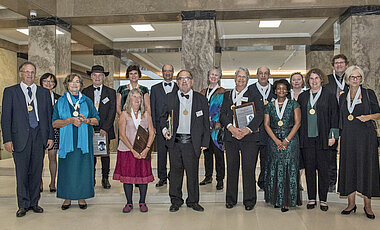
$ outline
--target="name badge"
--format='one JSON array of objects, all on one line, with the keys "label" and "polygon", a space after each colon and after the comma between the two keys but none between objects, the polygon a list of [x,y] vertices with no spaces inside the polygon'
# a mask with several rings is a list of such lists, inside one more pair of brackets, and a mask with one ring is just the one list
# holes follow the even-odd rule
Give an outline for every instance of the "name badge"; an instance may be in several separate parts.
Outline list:
[{"label": "name badge", "polygon": [[105,104],[110,101],[108,97],[107,97],[103,99],[102,102],[104,104]]},{"label": "name badge", "polygon": [[248,102],[248,97],[242,97],[241,100],[243,102]]},{"label": "name badge", "polygon": [[203,111],[201,110],[199,111],[197,111],[196,114],[197,117],[203,116]]}]

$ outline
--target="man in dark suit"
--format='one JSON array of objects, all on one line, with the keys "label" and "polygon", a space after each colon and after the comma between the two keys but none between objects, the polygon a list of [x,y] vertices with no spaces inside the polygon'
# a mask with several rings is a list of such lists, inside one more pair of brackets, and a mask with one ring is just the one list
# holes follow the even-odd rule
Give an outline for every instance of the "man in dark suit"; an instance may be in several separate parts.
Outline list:
[{"label": "man in dark suit", "polygon": [[[328,84],[324,87],[336,97],[338,104],[340,95],[344,93],[344,92],[348,92],[348,85],[344,81],[344,74],[348,66],[348,61],[347,57],[343,54],[338,54],[333,57],[332,61],[333,73],[327,76],[328,78]],[[333,192],[336,190],[337,174],[337,147],[338,143],[337,142],[332,146],[330,147],[329,156],[329,185],[328,192]],[[339,113],[335,115],[339,117]]]},{"label": "man in dark suit", "polygon": [[[245,210],[249,211],[253,209],[257,200],[256,187],[255,170],[257,161],[258,149],[257,143],[258,141],[258,132],[260,124],[263,122],[263,115],[262,106],[258,106],[260,102],[259,97],[254,97],[254,96],[247,86],[249,75],[248,69],[240,67],[235,71],[235,88],[230,92],[226,92],[224,96],[221,110],[220,121],[225,130],[224,142],[225,144],[227,164],[227,179],[226,202],[226,208],[231,209],[236,205],[238,198],[238,188],[240,161],[242,165],[243,183],[243,203],[245,207]],[[247,127],[238,127],[235,123],[232,108],[249,102],[253,102],[255,106],[255,112],[252,120],[249,122]]]},{"label": "man in dark suit", "polygon": [[[275,99],[275,95],[273,91],[272,86],[268,81],[270,74],[270,69],[264,66],[257,69],[257,74],[258,82],[249,86],[248,88],[252,93],[254,98],[259,98],[259,103],[256,105],[262,107],[262,113],[264,113],[264,106],[270,102]],[[264,172],[266,164],[267,148],[266,148],[268,140],[268,136],[265,130],[263,122],[262,124],[261,122],[259,130],[259,142],[260,164],[260,173],[257,184],[263,191],[265,182],[264,179]]]},{"label": "man in dark suit", "polygon": [[[172,203],[169,210],[176,213],[184,202],[182,198],[182,187],[184,172],[186,169],[188,198],[186,200],[186,205],[196,211],[204,211],[203,207],[199,205],[199,180],[198,176],[199,166],[199,158],[202,150],[207,149],[209,142],[209,112],[206,98],[198,92],[194,92],[191,88],[193,84],[193,78],[190,72],[186,70],[181,70],[177,76],[177,82],[179,89],[177,92],[173,92],[168,95],[164,111],[160,119],[160,129],[167,141],[167,145],[169,149],[170,173],[169,195]],[[166,126],[168,115],[173,113],[172,119],[173,129],[171,134]]]},{"label": "man in dark suit", "polygon": [[43,166],[44,150],[52,148],[54,143],[54,132],[52,126],[52,105],[50,91],[34,84],[36,69],[35,65],[30,62],[25,62],[19,68],[19,75],[21,79],[21,83],[4,89],[2,107],[2,113],[1,124],[3,135],[4,146],[7,151],[12,153],[15,165],[17,186],[17,197],[19,210],[15,213],[17,217],[23,217],[29,209],[37,213],[42,213],[43,209],[38,204],[40,197],[40,188]]},{"label": "man in dark suit", "polygon": [[167,183],[167,155],[168,149],[165,143],[165,139],[160,131],[160,117],[163,113],[164,105],[167,100],[167,95],[172,92],[177,92],[178,88],[177,84],[173,81],[172,82],[174,70],[173,66],[169,64],[165,64],[162,68],[163,81],[152,86],[151,91],[150,97],[151,105],[151,111],[153,124],[155,129],[159,131],[156,132],[157,156],[157,168],[159,180],[155,187],[161,187]]},{"label": "man in dark suit", "polygon": [[[116,91],[104,85],[103,86],[104,78],[109,75],[109,72],[104,72],[104,67],[99,65],[93,66],[91,71],[87,71],[87,74],[90,75],[93,82],[93,85],[83,89],[83,94],[90,98],[94,103],[96,109],[98,110],[100,119],[98,126],[94,126],[95,132],[99,132],[101,137],[107,136],[107,146],[109,146],[109,141],[115,139],[114,126],[114,122],[116,111]],[[108,177],[110,170],[110,155],[101,156],[102,172],[102,184],[103,188],[107,189],[111,188]],[[95,156],[94,163],[94,173],[97,160]]]}]

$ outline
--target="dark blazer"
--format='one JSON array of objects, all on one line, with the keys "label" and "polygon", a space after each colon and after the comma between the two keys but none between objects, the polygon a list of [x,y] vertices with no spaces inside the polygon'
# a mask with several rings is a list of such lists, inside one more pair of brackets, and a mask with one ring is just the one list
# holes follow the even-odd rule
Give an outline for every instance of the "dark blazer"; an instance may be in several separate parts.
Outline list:
[{"label": "dark blazer", "polygon": [[[258,107],[258,106],[262,107],[262,112],[264,115],[264,102],[262,96],[257,88],[257,86],[256,85],[260,83],[256,82],[248,87],[248,90],[250,90],[254,98],[259,98],[259,102],[254,106]],[[264,127],[264,123],[263,122],[260,124],[259,131],[259,141],[260,145],[267,145],[268,139],[269,137],[266,132]],[[269,103],[271,100],[276,98],[276,95],[275,95],[271,85],[269,86],[270,92],[268,98]]]},{"label": "dark blazer", "polygon": [[[314,106],[315,106],[317,114],[318,133],[317,142],[317,149],[329,149],[328,143],[330,128],[339,128],[339,116],[338,105],[335,94],[332,94],[327,88],[323,87],[320,97]],[[297,101],[300,105],[301,111],[301,126],[299,130],[300,134],[300,147],[303,148],[307,147],[308,131],[308,121],[307,117],[308,111],[307,106],[309,102],[310,94],[310,88],[300,94]]]},{"label": "dark blazer", "polygon": [[[103,84],[102,89],[101,96],[98,110],[100,119],[99,124],[98,126],[94,126],[94,130],[98,132],[101,128],[107,132],[109,141],[110,140],[115,139],[114,124],[115,117],[116,111],[116,92],[115,90],[104,85]],[[90,86],[84,89],[83,89],[82,93],[88,97],[94,102],[94,89],[93,85],[90,85]],[[105,103],[102,101],[108,97],[109,101]]]},{"label": "dark blazer", "polygon": [[[263,106],[260,106],[260,97],[254,96],[251,90],[247,90],[243,96],[248,98],[248,102],[241,102],[244,104],[250,102],[254,102],[256,111],[255,116],[248,126],[252,131],[252,133],[245,136],[241,141],[258,141],[257,137],[258,133],[257,133],[260,126],[263,122],[264,113],[263,110]],[[224,141],[231,141],[235,139],[232,135],[226,128],[229,123],[233,124],[233,112],[230,107],[233,105],[232,98],[232,91],[229,91],[224,94],[220,117],[220,121],[223,127],[225,127],[225,134]]]},{"label": "dark blazer", "polygon": [[[153,124],[156,129],[159,129],[160,120],[160,116],[163,114],[164,110],[164,104],[166,103],[167,99],[167,95],[162,84],[162,82],[161,82],[152,86],[150,96],[151,112]],[[175,93],[178,91],[178,87],[176,83],[172,82],[174,84],[172,92]]]},{"label": "dark blazer", "polygon": [[[197,92],[193,91],[192,107],[191,112],[191,129],[190,131],[192,144],[194,148],[194,151],[197,157],[199,157],[201,153],[201,147],[208,147],[210,139],[209,130],[209,113],[207,100],[204,96]],[[174,134],[170,140],[166,141],[166,145],[170,148],[173,148],[174,144],[174,140],[176,135],[179,124],[179,112],[180,104],[177,92],[172,92],[167,95],[167,102],[164,106],[163,113],[160,118],[160,129],[156,132],[162,132],[162,130],[166,125],[167,117],[173,109],[173,130]],[[202,111],[203,115],[198,117],[195,112]]]},{"label": "dark blazer", "polygon": [[[3,144],[12,141],[15,152],[20,152],[25,148],[29,134],[30,129],[28,112],[24,94],[19,83],[18,85],[11,86],[4,89],[2,107],[1,125],[3,134]],[[45,149],[48,139],[54,140],[54,131],[52,125],[52,105],[50,91],[40,86],[37,86],[36,97],[37,101],[40,133]]]},{"label": "dark blazer", "polygon": [[[334,95],[338,94],[337,93],[337,84],[333,75],[334,74],[330,74],[329,76],[328,74],[328,81],[329,81],[327,85],[325,85],[325,88],[329,91]],[[349,88],[349,87],[345,82],[344,92],[347,93]],[[335,98],[337,99],[336,96]],[[343,81],[344,83],[344,80]]]}]

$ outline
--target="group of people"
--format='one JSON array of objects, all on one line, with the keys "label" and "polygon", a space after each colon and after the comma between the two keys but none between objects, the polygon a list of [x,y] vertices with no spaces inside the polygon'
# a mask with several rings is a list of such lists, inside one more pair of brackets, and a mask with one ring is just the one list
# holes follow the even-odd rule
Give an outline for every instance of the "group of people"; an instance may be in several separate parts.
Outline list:
[{"label": "group of people", "polygon": [[[378,148],[375,120],[380,119],[380,109],[374,92],[361,86],[365,77],[361,68],[357,66],[348,67],[348,60],[342,53],[332,59],[333,74],[327,76],[319,69],[311,69],[304,78],[300,72],[290,75],[290,83],[284,78],[269,84],[270,72],[269,67],[258,67],[257,72],[258,83],[247,86],[250,75],[248,68],[239,67],[235,73],[235,87],[229,91],[220,86],[222,74],[221,68],[213,68],[208,73],[208,87],[199,92],[192,90],[193,77],[190,71],[180,70],[173,82],[174,67],[168,63],[162,67],[163,81],[153,86],[150,91],[138,83],[141,73],[138,65],[128,66],[126,75],[131,83],[120,87],[116,91],[102,84],[107,74],[102,66],[96,65],[88,72],[94,84],[82,90],[84,80],[77,74],[69,74],[63,83],[67,91],[60,97],[51,91],[58,83],[53,74],[44,74],[39,81],[42,87],[34,85],[36,66],[29,61],[20,66],[19,73],[22,83],[4,89],[2,118],[1,122],[6,150],[13,153],[17,179],[18,217],[24,216],[29,209],[40,214],[43,210],[39,205],[43,154],[46,148],[49,155],[51,175],[50,191],[57,191],[57,197],[64,199],[61,209],[70,209],[71,200],[77,200],[81,209],[87,209],[86,199],[94,196],[95,179],[94,175],[93,132],[98,132],[109,141],[116,138],[113,125],[116,112],[118,116],[119,141],[116,165],[113,178],[123,184],[127,202],[122,211],[126,214],[134,209],[132,197],[134,185],[140,189],[139,210],[146,213],[148,209],[145,199],[149,182],[154,181],[150,156],[154,139],[157,145],[157,174],[159,179],[156,187],[166,186],[169,179],[170,212],[177,212],[184,203],[195,211],[204,211],[199,202],[199,185],[212,184],[215,155],[216,190],[224,189],[225,166],[227,168],[226,195],[226,208],[231,209],[237,204],[240,164],[242,168],[243,190],[243,204],[247,211],[254,209],[257,200],[255,168],[260,154],[260,173],[257,184],[265,192],[265,201],[284,212],[301,203],[300,170],[305,169],[308,199],[307,209],[313,209],[317,204],[317,190],[320,210],[328,211],[327,197],[328,191],[334,191],[337,180],[337,151],[340,153],[338,191],[342,196],[348,196],[348,207],[341,212],[344,216],[356,211],[355,192],[361,193],[364,198],[364,211],[369,219],[375,219],[371,206],[371,198],[380,196],[380,184]],[[234,109],[248,103],[252,104],[254,113],[249,116],[246,127],[239,127]],[[134,149],[136,133],[141,127],[150,133],[144,150],[138,152]],[[108,180],[109,170],[109,155],[102,158],[102,186],[106,189],[111,187]],[[202,150],[204,154],[205,178],[199,183],[199,161]],[[182,187],[185,170],[188,198],[183,200]],[[55,185],[56,156],[58,149],[58,166],[57,189]],[[167,155],[169,155],[170,173],[167,167]]]}]

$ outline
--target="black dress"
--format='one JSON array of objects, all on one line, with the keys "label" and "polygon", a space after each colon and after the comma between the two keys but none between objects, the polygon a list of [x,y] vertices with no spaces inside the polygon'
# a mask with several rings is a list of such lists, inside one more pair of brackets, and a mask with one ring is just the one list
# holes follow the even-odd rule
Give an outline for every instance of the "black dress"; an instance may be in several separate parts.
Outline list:
[{"label": "black dress", "polygon": [[[377,136],[374,123],[372,121],[362,122],[356,118],[352,121],[347,120],[349,113],[347,107],[347,93],[343,93],[340,98],[340,122],[341,134],[339,178],[338,191],[342,196],[346,196],[356,191],[368,197],[368,198],[380,196],[380,184],[379,161],[377,142]],[[370,105],[371,107],[371,113],[380,113],[379,105],[375,94],[372,90],[362,88],[361,95],[362,93],[362,103],[356,105],[352,115],[355,117],[370,114]]]}]

